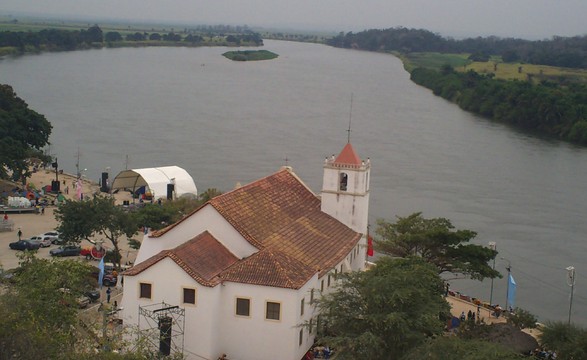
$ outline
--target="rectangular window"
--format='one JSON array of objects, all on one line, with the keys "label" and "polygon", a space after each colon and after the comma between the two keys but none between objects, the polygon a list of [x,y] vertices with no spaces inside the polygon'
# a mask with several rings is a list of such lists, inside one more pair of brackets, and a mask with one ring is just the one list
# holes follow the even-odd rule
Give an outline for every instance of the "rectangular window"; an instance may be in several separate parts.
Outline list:
[{"label": "rectangular window", "polygon": [[301,310],[300,315],[302,316],[304,315],[304,311],[305,299],[302,299],[300,305],[301,306],[300,309]]},{"label": "rectangular window", "polygon": [[186,304],[191,304],[195,305],[196,303],[196,289],[192,288],[183,288],[183,303]]},{"label": "rectangular window", "polygon": [[267,301],[266,306],[266,319],[273,320],[280,320],[280,303],[272,302]]},{"label": "rectangular window", "polygon": [[330,287],[331,283],[331,276],[329,273],[328,277],[327,286]]},{"label": "rectangular window", "polygon": [[314,289],[311,289],[310,298],[310,304],[313,304],[314,300]]},{"label": "rectangular window", "polygon": [[304,328],[300,329],[299,336],[299,345],[301,346],[303,342],[303,329]]},{"label": "rectangular window", "polygon": [[340,272],[342,275],[343,271],[343,264],[341,264],[340,267]]},{"label": "rectangular window", "polygon": [[312,334],[313,332],[313,318],[311,318],[309,322],[309,333]]},{"label": "rectangular window", "polygon": [[237,298],[236,301],[236,315],[243,316],[250,316],[250,299],[244,298]]},{"label": "rectangular window", "polygon": [[321,292],[324,292],[324,280],[321,280]]},{"label": "rectangular window", "polygon": [[140,298],[142,298],[151,299],[152,285],[147,283],[140,283]]},{"label": "rectangular window", "polygon": [[335,272],[334,275],[336,276],[338,273],[338,269],[335,268]]}]

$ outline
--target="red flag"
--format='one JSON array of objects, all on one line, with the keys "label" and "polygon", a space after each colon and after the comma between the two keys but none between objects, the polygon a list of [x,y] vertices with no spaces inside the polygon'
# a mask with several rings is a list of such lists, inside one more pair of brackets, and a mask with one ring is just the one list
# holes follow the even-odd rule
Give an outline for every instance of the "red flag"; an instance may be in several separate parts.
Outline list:
[{"label": "red flag", "polygon": [[368,245],[367,254],[368,256],[372,256],[374,255],[373,242],[373,238],[370,236],[368,236]]}]

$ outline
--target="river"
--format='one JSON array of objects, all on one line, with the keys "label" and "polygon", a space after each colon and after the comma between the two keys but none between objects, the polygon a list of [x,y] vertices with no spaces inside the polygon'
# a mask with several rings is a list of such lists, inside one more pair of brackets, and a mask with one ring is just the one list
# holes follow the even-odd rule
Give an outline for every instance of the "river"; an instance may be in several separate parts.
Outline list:
[{"label": "river", "polygon": [[[276,60],[255,62],[231,62],[220,55],[229,49],[217,47],[187,48],[169,47],[103,49],[22,56],[0,60],[0,83],[9,83],[31,108],[45,115],[53,125],[50,153],[58,157],[60,168],[75,174],[77,158],[83,174],[97,181],[101,172],[108,168],[112,179],[122,169],[176,165],[185,168],[193,177],[200,191],[213,187],[223,191],[270,174],[286,163],[316,192],[320,190],[323,158],[341,150],[347,140],[347,128],[351,119],[351,141],[361,157],[372,159],[370,223],[374,226],[377,218],[391,220],[420,210],[425,217],[446,217],[458,228],[479,232],[473,242],[484,245],[496,241],[499,253],[495,268],[504,273],[509,262],[517,285],[516,305],[537,314],[541,320],[567,320],[570,302],[565,267],[574,266],[578,269],[571,320],[587,326],[587,293],[583,285],[587,272],[582,264],[585,254],[587,187],[587,149],[526,134],[472,115],[411,82],[400,61],[391,55],[332,48],[318,44],[266,41],[264,48],[280,55]],[[451,287],[472,296],[489,300],[490,281],[451,280]],[[494,302],[505,306],[506,277],[494,280]]]}]

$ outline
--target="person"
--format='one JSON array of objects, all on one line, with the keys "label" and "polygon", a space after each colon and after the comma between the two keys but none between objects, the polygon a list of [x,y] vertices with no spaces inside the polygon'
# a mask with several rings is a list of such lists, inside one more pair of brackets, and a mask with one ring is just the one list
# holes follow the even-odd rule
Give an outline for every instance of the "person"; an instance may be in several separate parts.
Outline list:
[{"label": "person", "polygon": [[447,282],[446,284],[445,297],[448,296],[449,292],[450,284]]},{"label": "person", "polygon": [[111,289],[109,286],[106,291],[107,299],[107,303],[110,303],[111,293]]},{"label": "person", "polygon": [[499,304],[497,305],[496,305],[494,313],[496,318],[499,318],[501,314],[502,310],[502,309]]},{"label": "person", "polygon": [[464,311],[463,310],[460,316],[460,320],[463,322],[466,320],[466,316]]},{"label": "person", "polygon": [[45,207],[43,204],[41,207],[41,214],[44,215],[45,213]]},{"label": "person", "polygon": [[18,234],[17,232],[18,238],[19,242],[20,241],[22,236],[22,232],[20,228],[18,228]]},{"label": "person", "polygon": [[8,220],[8,216],[7,213],[4,213],[4,218],[3,216],[5,222],[6,221]]},{"label": "person", "polygon": [[115,299],[113,306],[114,310],[117,310],[118,309],[118,305],[116,300]]},{"label": "person", "polygon": [[325,346],[323,350],[323,355],[324,359],[329,359],[330,357],[331,352],[329,346]]},{"label": "person", "polygon": [[473,313],[470,309],[467,314],[467,320],[471,320],[473,317]]},{"label": "person", "polygon": [[477,317],[480,321],[481,310],[480,312],[480,304],[477,304]]}]

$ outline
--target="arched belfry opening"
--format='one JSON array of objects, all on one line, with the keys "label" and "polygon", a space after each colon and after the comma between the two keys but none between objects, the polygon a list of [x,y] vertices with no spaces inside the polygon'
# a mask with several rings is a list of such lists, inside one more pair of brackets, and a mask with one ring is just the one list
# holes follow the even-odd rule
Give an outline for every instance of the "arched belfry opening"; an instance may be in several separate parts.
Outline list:
[{"label": "arched belfry opening", "polygon": [[347,191],[348,185],[348,174],[346,173],[342,173],[340,174],[339,183],[339,190],[342,191]]}]

